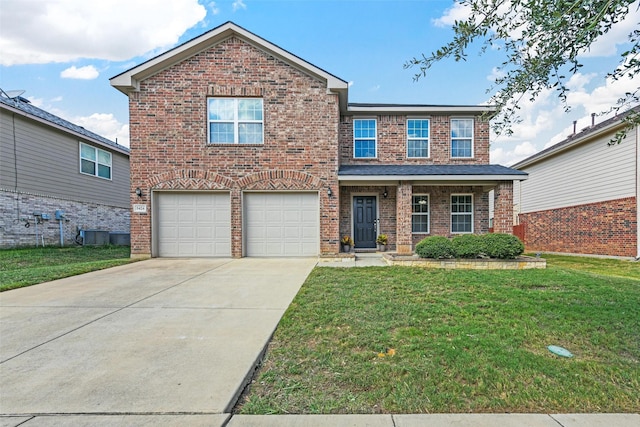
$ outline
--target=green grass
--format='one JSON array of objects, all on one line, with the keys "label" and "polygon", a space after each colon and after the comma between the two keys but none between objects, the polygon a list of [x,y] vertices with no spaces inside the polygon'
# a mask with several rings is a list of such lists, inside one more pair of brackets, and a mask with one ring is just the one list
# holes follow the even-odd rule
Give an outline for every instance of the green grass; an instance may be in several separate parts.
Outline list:
[{"label": "green grass", "polygon": [[640,263],[635,261],[630,261],[611,259],[587,257],[566,256],[547,254],[541,256],[546,259],[549,265],[567,269],[578,270],[611,277],[622,277],[640,280]]},{"label": "green grass", "polygon": [[48,247],[0,250],[0,291],[4,291],[45,282],[97,270],[125,264],[131,262],[130,255],[130,248],[126,246],[105,246],[101,247]]},{"label": "green grass", "polygon": [[[507,271],[450,271],[400,267],[337,269],[315,268],[281,321],[257,376],[237,409],[244,414],[331,413],[535,412],[639,412],[640,406],[640,284],[636,279],[640,264],[609,260],[608,267],[591,267],[591,262],[581,259],[550,258],[548,270]],[[547,345],[559,345],[573,352],[574,358],[563,358],[548,352]],[[615,277],[622,273],[632,279]]]}]

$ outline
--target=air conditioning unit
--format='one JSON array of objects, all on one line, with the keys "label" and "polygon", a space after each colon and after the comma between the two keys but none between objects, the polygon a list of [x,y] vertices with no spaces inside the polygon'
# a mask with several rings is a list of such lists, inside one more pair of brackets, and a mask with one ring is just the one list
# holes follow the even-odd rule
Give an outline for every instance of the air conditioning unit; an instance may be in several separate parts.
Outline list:
[{"label": "air conditioning unit", "polygon": [[84,230],[83,246],[89,246],[108,245],[110,241],[109,235],[109,231],[99,230]]}]

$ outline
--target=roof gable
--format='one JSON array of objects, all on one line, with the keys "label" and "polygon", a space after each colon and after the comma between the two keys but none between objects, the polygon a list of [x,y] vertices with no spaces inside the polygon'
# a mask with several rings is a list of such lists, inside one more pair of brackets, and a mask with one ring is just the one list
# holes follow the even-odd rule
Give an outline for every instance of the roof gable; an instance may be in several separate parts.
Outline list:
[{"label": "roof gable", "polygon": [[127,95],[132,92],[138,90],[140,81],[150,77],[207,49],[233,36],[237,37],[257,48],[279,59],[305,73],[321,80],[326,81],[327,89],[341,94],[341,104],[346,105],[346,94],[348,86],[347,82],[304,60],[295,55],[231,22],[227,22],[158,56],[157,56],[110,79],[111,85]]}]

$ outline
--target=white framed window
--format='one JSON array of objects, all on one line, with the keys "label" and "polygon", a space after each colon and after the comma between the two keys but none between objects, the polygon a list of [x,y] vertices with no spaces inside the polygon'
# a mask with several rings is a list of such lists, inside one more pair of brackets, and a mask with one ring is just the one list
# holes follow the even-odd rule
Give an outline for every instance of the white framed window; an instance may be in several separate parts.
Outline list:
[{"label": "white framed window", "polygon": [[473,136],[474,120],[471,118],[453,118],[450,120],[451,132],[451,158],[473,158],[473,144],[474,134]]},{"label": "white framed window", "polygon": [[407,119],[407,158],[427,158],[430,156],[429,137],[430,128],[428,119]]},{"label": "white framed window", "polygon": [[211,144],[263,144],[263,100],[260,98],[208,98],[208,142]]},{"label": "white framed window", "polygon": [[430,233],[429,222],[430,213],[429,194],[416,194],[412,196],[412,233],[417,234],[426,234]]},{"label": "white framed window", "polygon": [[473,215],[473,194],[451,194],[451,233],[473,233],[473,224],[474,220]]},{"label": "white framed window", "polygon": [[112,156],[110,152],[92,146],[81,142],[80,145],[80,173],[111,180],[112,178]]},{"label": "white framed window", "polygon": [[377,126],[376,119],[354,119],[353,123],[354,145],[354,158],[377,158]]}]

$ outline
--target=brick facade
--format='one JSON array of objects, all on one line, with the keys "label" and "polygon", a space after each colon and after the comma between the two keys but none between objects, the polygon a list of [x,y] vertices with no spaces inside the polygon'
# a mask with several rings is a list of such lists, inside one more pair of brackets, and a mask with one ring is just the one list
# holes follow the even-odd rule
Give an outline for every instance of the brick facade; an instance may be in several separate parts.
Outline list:
[{"label": "brick facade", "polygon": [[[374,159],[353,159],[353,119],[361,116],[342,116],[340,120],[340,164],[370,164],[374,163],[387,164],[489,164],[489,122],[478,117],[474,117],[474,157],[469,159],[451,158],[450,153],[451,136],[450,131],[450,119],[465,116],[431,115],[422,117],[430,120],[430,155],[428,159],[407,158],[406,127],[407,115],[363,115],[362,118],[375,118],[377,123],[377,130],[378,156]],[[417,118],[413,114],[410,118]]]},{"label": "brick facade", "polygon": [[[377,197],[377,204],[379,216],[378,232],[388,235],[388,250],[398,250],[398,242],[405,247],[405,252],[410,252],[420,240],[432,235],[440,235],[452,237],[450,203],[452,194],[472,194],[474,203],[474,234],[488,233],[489,219],[488,221],[489,203],[488,195],[481,186],[433,186],[413,185],[406,183],[402,191],[407,192],[403,196],[405,202],[398,203],[398,186],[343,186],[340,190],[340,235],[352,235],[353,226],[352,205],[354,195],[373,195]],[[430,199],[430,233],[411,233],[411,198],[412,194],[428,194]],[[401,209],[404,215],[404,221],[399,221],[397,213]],[[399,233],[403,233],[403,239],[398,239]],[[387,197],[382,196],[387,190]]]},{"label": "brick facade", "polygon": [[[327,187],[337,193],[339,96],[327,92],[326,84],[236,37],[232,37],[141,82],[139,90],[130,96],[131,149],[131,188],[141,187],[145,196],[142,200],[134,197],[133,203],[148,203],[147,212],[151,212],[149,193],[162,189],[213,189],[231,192],[232,218],[232,256],[242,256],[242,218],[241,195],[243,190],[318,190],[320,197],[320,252],[338,252],[338,201],[327,196]],[[259,97],[263,99],[264,117],[264,145],[207,144],[207,98],[212,96],[241,97]],[[151,227],[150,214],[131,214],[132,248],[132,255],[151,254]]]},{"label": "brick facade", "polygon": [[[72,246],[78,229],[129,233],[130,214],[129,209],[102,204],[84,202],[42,195],[15,192],[2,190],[0,194],[0,239],[3,248],[30,246],[36,245],[36,228],[34,212],[49,214],[51,219],[38,224],[38,245],[60,245],[60,222],[54,218],[56,210],[63,210],[66,220],[62,222],[63,228],[63,242],[65,246]],[[25,219],[29,221],[29,227],[25,227]]]},{"label": "brick facade", "polygon": [[[320,236],[320,252],[324,254],[338,253],[340,235],[352,235],[352,201],[355,194],[377,195],[379,220],[378,231],[388,235],[390,248],[407,254],[423,236],[411,234],[412,194],[427,193],[431,196],[431,234],[450,235],[450,197],[452,193],[472,193],[474,197],[474,233],[482,233],[488,230],[488,191],[492,181],[490,177],[476,185],[477,175],[465,182],[450,182],[446,175],[433,185],[390,177],[374,183],[339,182],[338,172],[341,165],[489,165],[489,122],[481,117],[484,107],[434,108],[417,105],[429,113],[412,115],[379,109],[362,117],[375,117],[377,122],[377,159],[353,159],[353,120],[356,116],[347,102],[348,84],[284,52],[229,22],[218,29],[224,37],[216,38],[215,30],[195,39],[203,42],[187,54],[179,47],[172,53],[158,57],[163,66],[142,65],[113,78],[112,84],[129,95],[131,140],[131,203],[147,205],[147,213],[131,213],[132,256],[150,255],[154,252],[152,225],[154,192],[173,190],[200,190],[225,192],[231,196],[231,252],[234,257],[243,256],[243,191],[313,191],[319,194]],[[209,97],[254,97],[263,99],[264,144],[207,144],[207,101]],[[406,120],[413,117],[430,119],[430,157],[426,159],[407,159]],[[474,118],[473,159],[451,159],[451,119],[455,118]],[[503,190],[505,208],[512,202],[511,188]],[[135,196],[134,189],[142,189],[143,197]]]},{"label": "brick facade", "polygon": [[528,213],[519,213],[519,220],[525,229],[525,244],[528,251],[537,251],[635,257],[637,253],[637,200],[633,197],[621,199]]}]

